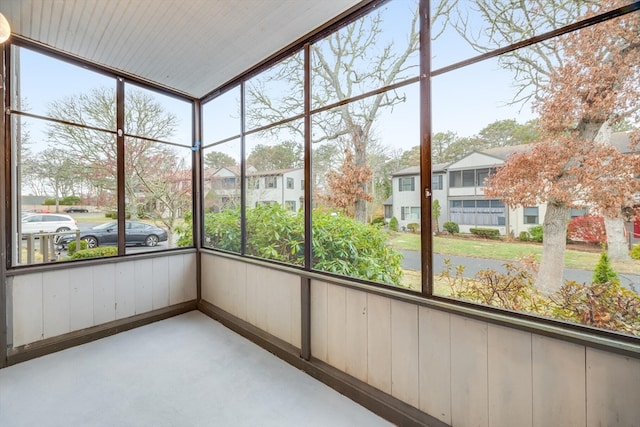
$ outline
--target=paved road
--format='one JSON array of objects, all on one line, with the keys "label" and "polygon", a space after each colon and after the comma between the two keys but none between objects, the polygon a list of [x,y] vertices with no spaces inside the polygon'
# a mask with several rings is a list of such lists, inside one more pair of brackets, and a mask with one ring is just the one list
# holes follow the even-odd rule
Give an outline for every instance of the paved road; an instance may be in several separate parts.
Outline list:
[{"label": "paved road", "polygon": [[[498,260],[448,255],[434,254],[434,274],[442,273],[444,266],[443,258],[450,259],[454,266],[461,265],[465,266],[464,273],[465,277],[474,277],[479,270],[492,269],[499,271],[504,271],[504,260]],[[564,275],[565,280],[573,280],[579,283],[591,282],[593,272],[588,270],[575,269],[565,268]],[[401,251],[403,255],[403,267],[408,269],[417,270],[421,270],[420,255],[420,251]],[[640,294],[640,275],[619,273],[622,285]]]}]

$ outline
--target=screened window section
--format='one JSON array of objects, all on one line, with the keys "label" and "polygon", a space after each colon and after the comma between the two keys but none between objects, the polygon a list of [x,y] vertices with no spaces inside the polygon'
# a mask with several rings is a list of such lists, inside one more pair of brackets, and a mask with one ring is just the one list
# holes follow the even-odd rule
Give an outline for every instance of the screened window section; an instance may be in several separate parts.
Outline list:
[{"label": "screened window section", "polygon": [[193,245],[189,237],[181,234],[185,220],[189,218],[193,209],[192,196],[192,175],[191,124],[192,104],[131,84],[125,84],[125,177],[126,223],[125,240],[128,253],[137,253],[147,251]]},{"label": "screened window section", "polygon": [[[212,201],[221,199],[205,187],[204,247],[229,250],[251,256],[371,282],[420,289],[421,277],[418,265],[403,265],[401,252],[393,247],[392,238],[401,239],[387,228],[371,224],[383,211],[383,202],[399,190],[392,187],[392,174],[402,168],[393,166],[391,151],[408,151],[419,143],[419,114],[417,1],[391,1],[308,46],[310,63],[305,63],[305,51],[297,51],[246,79],[241,79],[233,97],[226,92],[203,103],[205,186],[214,173],[206,157],[214,158],[213,150],[224,146],[231,134],[220,134],[221,123],[239,125],[238,153],[244,156],[232,176],[245,185],[238,197],[241,206],[233,212],[235,220],[228,223],[221,219],[229,209]],[[217,237],[225,234],[225,224],[237,230],[239,221],[240,236],[232,250]],[[409,205],[407,220],[413,222],[420,217],[420,197]],[[420,178],[412,177],[406,184],[407,192],[416,192]],[[310,93],[304,93],[305,64],[309,68]],[[305,164],[305,140],[311,143],[311,163]],[[311,229],[306,229],[306,202],[309,198]],[[310,236],[311,259],[305,259],[305,242]],[[412,237],[413,250],[421,245],[419,235]],[[311,128],[305,128],[304,113],[309,114]],[[311,177],[310,192],[305,193],[305,180]],[[305,111],[305,97],[309,97],[310,108]],[[237,122],[227,119],[238,111]],[[230,174],[232,167],[218,173]],[[335,46],[344,46],[339,53]],[[401,216],[399,204],[397,218]]]},{"label": "screened window section", "polygon": [[[453,224],[442,223],[452,233],[485,239],[482,251],[472,250],[475,239],[467,239],[474,255],[434,269],[433,287],[435,295],[493,306],[640,337],[640,312],[628,307],[640,304],[634,282],[640,273],[640,264],[611,263],[613,271],[632,275],[635,279],[613,278],[605,293],[591,299],[599,284],[579,279],[574,269],[557,269],[558,262],[581,259],[577,268],[591,277],[600,257],[597,249],[593,255],[582,245],[552,245],[552,241],[565,241],[569,219],[582,215],[601,216],[605,209],[621,227],[608,235],[607,250],[610,258],[629,259],[629,243],[621,208],[636,204],[633,194],[639,170],[631,162],[637,151],[628,145],[638,131],[639,118],[636,108],[640,95],[637,85],[627,83],[640,81],[637,48],[630,61],[628,46],[638,46],[640,19],[637,3],[624,11],[615,9],[633,4],[629,1],[591,2],[536,2],[538,13],[531,13],[515,2],[471,2],[483,7],[453,8],[441,16],[436,11],[443,2],[431,1],[432,13],[431,138],[433,145],[431,163],[447,165],[448,183],[444,183],[446,197],[439,198],[440,217]],[[434,257],[461,255],[450,251],[450,232],[433,239]],[[586,19],[593,24],[571,32],[569,26]],[[518,257],[504,261],[502,251],[518,251]],[[508,285],[518,284],[518,291],[504,291]],[[588,314],[597,306],[599,320]],[[611,212],[608,207],[614,197],[616,206]],[[573,168],[577,164],[589,164],[588,168]],[[602,19],[604,13],[613,11],[607,19]],[[533,38],[551,30],[544,38]]]},{"label": "screened window section", "polygon": [[[76,249],[86,248],[81,232],[112,220],[104,216],[109,213],[117,214],[117,156],[115,130],[116,80],[22,47],[12,46],[12,70],[9,84],[10,90],[11,114],[8,118],[11,133],[12,155],[11,200],[12,212],[11,265],[16,266],[41,263],[72,261]],[[117,248],[113,252],[106,251],[93,255],[97,257],[117,254]]]}]

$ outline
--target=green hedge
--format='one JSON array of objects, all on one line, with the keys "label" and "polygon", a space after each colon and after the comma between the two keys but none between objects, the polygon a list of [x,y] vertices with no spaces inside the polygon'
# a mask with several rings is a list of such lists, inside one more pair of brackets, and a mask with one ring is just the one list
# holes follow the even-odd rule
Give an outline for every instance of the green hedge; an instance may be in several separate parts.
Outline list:
[{"label": "green hedge", "polygon": [[[378,226],[361,223],[347,216],[314,209],[312,216],[313,254],[312,267],[317,270],[393,285],[400,285],[402,275],[401,262],[401,254],[387,243],[388,234]],[[276,204],[246,209],[246,243],[245,254],[299,266],[304,266],[304,212],[291,212]],[[217,213],[205,213],[204,222],[205,246],[238,253],[241,251],[240,208],[230,208]],[[186,237],[191,235],[191,230],[186,228],[182,231]],[[178,244],[188,244],[189,238],[179,240]]]},{"label": "green hedge", "polygon": [[118,253],[118,248],[114,246],[106,246],[102,247],[99,247],[77,251],[71,256],[71,259],[80,259],[95,258],[112,256],[116,256]]},{"label": "green hedge", "polygon": [[486,228],[470,228],[470,233],[471,233],[478,236],[486,238],[495,239],[499,237],[500,233],[498,229]]},{"label": "green hedge", "polygon": [[[76,241],[74,240],[67,244],[67,252],[69,256],[73,255],[76,251]],[[84,250],[88,249],[88,246],[86,241],[82,240],[80,240],[80,250]]]}]

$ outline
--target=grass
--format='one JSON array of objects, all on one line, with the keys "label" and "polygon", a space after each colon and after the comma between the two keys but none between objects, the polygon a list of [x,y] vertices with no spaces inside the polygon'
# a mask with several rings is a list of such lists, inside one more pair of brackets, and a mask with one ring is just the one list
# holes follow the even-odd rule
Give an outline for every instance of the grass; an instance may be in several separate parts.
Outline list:
[{"label": "grass", "polygon": [[[540,261],[542,250],[542,244],[518,242],[509,242],[494,240],[486,240],[470,238],[435,236],[433,240],[434,253],[464,256],[478,258],[496,259],[507,261],[516,261],[524,256],[534,254],[536,260]],[[567,249],[565,253],[565,268],[592,270],[599,260],[601,254],[596,251],[590,251]],[[421,250],[421,239],[419,234],[397,232],[399,233],[391,233],[390,240],[393,247],[400,250]],[[611,262],[613,267],[618,273],[640,274],[640,261],[633,260],[624,262],[618,261]]]}]

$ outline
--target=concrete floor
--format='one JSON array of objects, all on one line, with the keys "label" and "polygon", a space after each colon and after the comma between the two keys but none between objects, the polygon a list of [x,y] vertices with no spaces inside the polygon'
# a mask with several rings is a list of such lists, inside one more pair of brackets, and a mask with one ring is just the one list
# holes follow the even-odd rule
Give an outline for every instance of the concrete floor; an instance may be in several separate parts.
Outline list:
[{"label": "concrete floor", "polygon": [[110,426],[152,427],[169,426],[368,426],[390,426],[387,422],[321,383],[286,363],[199,312],[189,313],[0,370],[0,427],[24,426],[33,427],[62,426],[71,427]]}]

